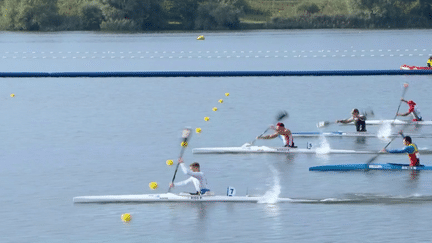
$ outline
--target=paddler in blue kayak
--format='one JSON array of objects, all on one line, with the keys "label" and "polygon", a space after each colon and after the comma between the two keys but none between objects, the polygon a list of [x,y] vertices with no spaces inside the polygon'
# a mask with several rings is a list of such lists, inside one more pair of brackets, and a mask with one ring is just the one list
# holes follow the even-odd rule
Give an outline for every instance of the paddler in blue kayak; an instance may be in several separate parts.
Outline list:
[{"label": "paddler in blue kayak", "polygon": [[294,146],[293,138],[292,134],[290,130],[286,128],[284,124],[279,122],[275,127],[272,126],[271,128],[275,130],[275,133],[270,135],[264,136],[260,136],[255,139],[271,139],[275,138],[279,136],[282,140],[284,144],[285,147],[289,147],[296,148],[295,144]]},{"label": "paddler in blue kayak", "polygon": [[336,123],[349,123],[354,121],[354,123],[356,127],[356,131],[359,132],[366,132],[366,118],[364,115],[360,115],[359,110],[355,108],[351,111],[352,117],[348,119],[342,120],[337,120]]},{"label": "paddler in blue kayak", "polygon": [[169,187],[171,188],[177,186],[181,186],[189,184],[191,182],[194,184],[196,191],[195,195],[201,195],[209,192],[210,191],[207,186],[207,180],[203,172],[200,171],[200,167],[199,163],[195,162],[191,164],[190,165],[190,169],[188,170],[185,166],[182,158],[180,158],[178,162],[183,170],[184,174],[190,175],[190,177],[186,180],[174,183],[170,183]]},{"label": "paddler in blue kayak", "polygon": [[432,56],[430,56],[427,62],[427,67],[432,67]]},{"label": "paddler in blue kayak", "polygon": [[412,143],[412,140],[410,136],[405,136],[403,140],[403,144],[406,146],[403,149],[387,150],[385,148],[383,152],[394,153],[407,153],[410,161],[410,166],[418,166],[420,165],[419,152],[416,144]]},{"label": "paddler in blue kayak", "polygon": [[417,105],[414,101],[410,100],[408,101],[402,98],[401,100],[409,105],[409,110],[405,113],[398,113],[397,116],[407,116],[411,114],[413,117],[413,121],[422,121],[422,117],[421,117],[419,109],[415,106]]}]

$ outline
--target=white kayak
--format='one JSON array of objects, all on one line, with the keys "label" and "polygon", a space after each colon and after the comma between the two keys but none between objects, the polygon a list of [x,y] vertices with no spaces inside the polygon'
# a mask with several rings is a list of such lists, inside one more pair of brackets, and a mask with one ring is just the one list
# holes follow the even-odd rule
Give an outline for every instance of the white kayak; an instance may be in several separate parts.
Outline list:
[{"label": "white kayak", "polygon": [[[293,132],[292,135],[294,137],[318,137],[322,136],[329,137],[377,137],[375,138],[382,137],[391,138],[400,136],[400,134],[392,134],[389,136],[380,136],[380,135],[376,133],[364,132],[347,132],[337,131],[333,131],[331,132]],[[432,137],[432,134],[403,134],[409,136],[413,138],[428,138]]]},{"label": "white kayak", "polygon": [[[417,121],[407,120],[401,120],[395,119],[397,120],[366,120],[366,124],[369,125],[381,125],[385,124],[402,125],[407,125],[405,124],[414,125],[432,125],[432,121],[430,120]],[[332,122],[324,121],[322,121],[317,124],[318,127],[322,127]],[[354,122],[349,122],[351,123],[337,123],[340,125],[354,125]]]},{"label": "white kayak", "polygon": [[201,154],[224,153],[294,153],[315,154],[326,153],[343,154],[375,154],[379,152],[375,151],[370,151],[348,150],[331,149],[309,148],[311,149],[305,148],[277,147],[259,146],[247,146],[250,144],[246,143],[246,144],[240,147],[224,147],[202,148],[195,148],[191,150],[195,154]]},{"label": "white kayak", "polygon": [[[238,153],[279,153],[283,154],[286,153],[315,154],[380,154],[378,153],[387,154],[391,153],[383,153],[379,151],[363,150],[348,150],[340,149],[318,148],[302,148],[280,147],[256,146],[251,146],[247,143],[240,147],[230,147],[196,148],[192,149],[193,154],[207,154]],[[428,149],[419,149],[420,154],[431,154],[432,150]],[[399,155],[397,154],[391,154],[394,155]]]},{"label": "white kayak", "polygon": [[278,198],[275,200],[270,200],[267,198],[260,196],[235,196],[207,195],[192,195],[189,193],[181,193],[177,194],[173,193],[163,193],[161,194],[149,194],[127,195],[116,195],[94,196],[84,196],[74,197],[73,200],[74,203],[144,203],[167,202],[237,202],[268,203],[287,202],[291,202],[294,200],[287,198]]}]

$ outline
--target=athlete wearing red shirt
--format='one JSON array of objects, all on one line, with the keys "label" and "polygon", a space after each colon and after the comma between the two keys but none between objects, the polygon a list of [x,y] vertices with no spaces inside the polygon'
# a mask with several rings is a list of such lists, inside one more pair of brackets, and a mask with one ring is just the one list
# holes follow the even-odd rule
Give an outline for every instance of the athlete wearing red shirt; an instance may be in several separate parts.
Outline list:
[{"label": "athlete wearing red shirt", "polygon": [[272,129],[276,130],[275,131],[275,133],[270,135],[257,137],[257,139],[272,139],[277,137],[280,136],[284,143],[284,146],[287,147],[296,147],[294,144],[292,134],[290,130],[285,128],[284,124],[282,123],[277,123],[276,127]]},{"label": "athlete wearing red shirt", "polygon": [[396,115],[401,116],[409,116],[407,115],[412,114],[413,116],[413,121],[422,121],[422,118],[419,111],[416,107],[416,103],[414,101],[410,100],[408,101],[402,98],[401,100],[409,105],[409,110],[405,113],[399,113]]}]

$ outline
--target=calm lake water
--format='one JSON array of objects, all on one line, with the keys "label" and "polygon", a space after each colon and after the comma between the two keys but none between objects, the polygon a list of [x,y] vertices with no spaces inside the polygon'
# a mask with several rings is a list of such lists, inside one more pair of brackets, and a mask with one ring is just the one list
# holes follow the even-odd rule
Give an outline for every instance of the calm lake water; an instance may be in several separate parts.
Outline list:
[{"label": "calm lake water", "polygon": [[[427,226],[432,214],[431,173],[387,172],[317,173],[308,171],[308,167],[326,164],[365,163],[372,155],[312,155],[292,154],[200,155],[192,154],[191,148],[206,147],[239,146],[252,140],[271,124],[280,110],[289,111],[289,118],[283,121],[293,131],[317,131],[316,122],[347,118],[352,108],[373,109],[376,118],[393,119],[401,98],[403,82],[410,85],[404,98],[416,100],[426,121],[432,119],[431,76],[375,76],[329,77],[123,78],[44,78],[2,79],[0,83],[0,114],[2,118],[0,164],[0,181],[3,186],[0,199],[0,242],[9,242],[295,242],[428,242],[432,235]],[[78,32],[50,33],[0,33],[0,72],[124,71],[225,70],[343,70],[398,69],[403,64],[424,66],[432,50],[430,46],[431,30],[364,31],[360,30],[294,30],[284,31],[223,32],[163,34],[107,34]],[[329,199],[322,203],[236,204],[212,203],[118,204],[74,205],[71,199],[76,196],[92,195],[166,193],[175,168],[166,166],[165,160],[178,158],[181,130],[186,126],[202,128],[202,133],[193,135],[184,156],[185,162],[199,161],[211,187],[216,194],[225,194],[227,186],[235,186],[238,195],[261,195],[275,190],[279,197],[298,199]],[[336,149],[380,150],[389,141],[376,138],[359,139],[353,138],[295,138],[296,145],[304,148],[309,141],[316,147],[327,145]],[[381,155],[376,163],[406,163],[409,159],[404,155]],[[414,140],[420,148],[432,148],[431,139],[422,138]],[[280,139],[256,141],[257,145],[280,146]],[[353,131],[354,127],[333,125],[325,131]],[[124,224],[119,217],[124,213],[131,213],[133,221]],[[422,164],[432,165],[430,154],[421,156]],[[389,148],[402,148],[402,140],[396,139]],[[423,127],[410,132],[432,133],[431,128]],[[154,180],[160,187],[153,191],[147,185]],[[199,34],[205,34],[206,41],[195,40]],[[173,191],[191,191],[192,187],[187,186]],[[369,126],[367,131],[376,132],[381,128]],[[175,180],[187,179],[180,171]],[[401,111],[407,111],[407,106],[402,104]]]}]

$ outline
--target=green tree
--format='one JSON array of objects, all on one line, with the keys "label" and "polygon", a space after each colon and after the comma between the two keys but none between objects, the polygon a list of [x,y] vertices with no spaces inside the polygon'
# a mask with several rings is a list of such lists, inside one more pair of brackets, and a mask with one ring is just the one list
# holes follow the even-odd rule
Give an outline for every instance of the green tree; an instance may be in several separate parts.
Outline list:
[{"label": "green tree", "polygon": [[176,21],[181,22],[183,29],[193,29],[195,24],[196,14],[199,4],[205,0],[164,0],[161,5],[165,14],[167,20]]},{"label": "green tree", "polygon": [[195,29],[235,29],[239,28],[240,24],[240,17],[243,13],[242,9],[237,8],[233,5],[231,1],[221,0],[214,0],[206,2],[199,4],[197,11],[197,16],[195,20]]},{"label": "green tree", "polygon": [[424,17],[430,19],[432,19],[432,0],[405,0],[406,2],[411,3],[415,3],[415,6],[411,9],[410,14],[419,16]]},{"label": "green tree", "polygon": [[87,4],[83,6],[82,7],[80,13],[82,24],[83,29],[86,30],[100,30],[100,24],[101,24],[103,20],[103,16],[102,11],[99,6],[98,6],[94,4]]},{"label": "green tree", "polygon": [[163,29],[165,26],[165,22],[163,18],[163,12],[158,0],[101,0],[104,5],[105,5],[102,10],[106,23],[115,23],[113,22],[122,23],[129,23],[136,26],[141,30],[152,30]]},{"label": "green tree", "polygon": [[6,29],[11,30],[24,30],[28,31],[43,30],[53,30],[62,23],[57,13],[57,8],[56,4],[57,0],[4,0],[2,6],[1,13],[2,11],[2,24]]},{"label": "green tree", "polygon": [[301,13],[312,14],[318,13],[320,10],[319,6],[315,3],[303,3],[298,6],[297,7],[297,11]]},{"label": "green tree", "polygon": [[357,15],[368,18],[396,18],[401,16],[403,12],[399,5],[399,0],[351,0],[351,12]]},{"label": "green tree", "polygon": [[80,15],[80,11],[83,6],[88,4],[93,3],[98,0],[57,0],[58,11],[59,15],[66,16],[78,16]]}]

